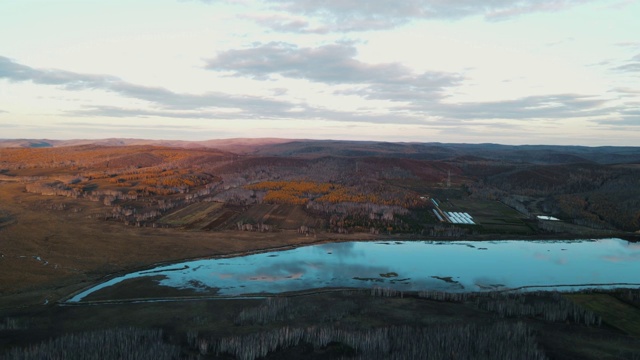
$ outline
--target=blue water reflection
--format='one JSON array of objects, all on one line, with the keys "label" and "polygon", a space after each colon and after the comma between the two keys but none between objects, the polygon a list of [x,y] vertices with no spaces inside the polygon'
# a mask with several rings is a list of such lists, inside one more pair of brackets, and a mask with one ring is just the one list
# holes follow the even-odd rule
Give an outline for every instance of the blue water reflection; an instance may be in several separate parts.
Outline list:
[{"label": "blue water reflection", "polygon": [[534,286],[547,287],[574,284],[568,290],[607,284],[640,284],[640,244],[630,243],[620,239],[570,241],[528,241],[454,242],[421,241],[391,242],[357,242],[335,243],[303,247],[290,250],[223,259],[196,260],[129,274],[104,283],[75,296],[69,301],[77,302],[90,293],[128,279],[144,276],[163,276],[158,285],[201,291],[207,287],[218,289],[219,296],[239,296],[248,294],[273,293],[328,287],[388,287],[406,291],[421,290],[476,291]]}]

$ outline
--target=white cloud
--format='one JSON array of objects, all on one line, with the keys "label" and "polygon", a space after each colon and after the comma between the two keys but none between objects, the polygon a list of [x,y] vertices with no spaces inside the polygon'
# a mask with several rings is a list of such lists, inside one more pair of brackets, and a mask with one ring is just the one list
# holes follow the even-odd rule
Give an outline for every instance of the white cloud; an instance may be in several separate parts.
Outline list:
[{"label": "white cloud", "polygon": [[[349,0],[330,0],[326,1],[304,0],[265,0],[275,9],[288,13],[302,15],[319,21],[326,31],[342,32],[390,29],[417,20],[450,19],[458,19],[471,16],[482,16],[488,20],[500,20],[532,13],[561,11],[593,0],[495,0],[487,1],[465,0],[452,1],[432,0],[406,0],[402,1],[386,0],[367,1]],[[293,27],[273,26],[278,30],[306,32],[310,30],[306,22]]]}]

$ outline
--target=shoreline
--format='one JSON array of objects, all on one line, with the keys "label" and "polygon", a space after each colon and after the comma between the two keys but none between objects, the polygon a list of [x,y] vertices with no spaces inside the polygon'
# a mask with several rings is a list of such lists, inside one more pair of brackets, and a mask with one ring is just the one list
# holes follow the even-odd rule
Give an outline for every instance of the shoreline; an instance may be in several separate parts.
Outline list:
[{"label": "shoreline", "polygon": [[[61,305],[70,305],[79,304],[82,302],[72,303],[67,302],[77,295],[92,288],[116,278],[137,272],[149,271],[158,267],[172,265],[192,261],[212,259],[224,259],[240,257],[271,252],[291,250],[303,247],[334,243],[351,242],[407,241],[465,242],[515,241],[548,241],[552,242],[557,241],[588,241],[614,238],[637,243],[640,239],[629,240],[619,236],[603,236],[595,237],[571,236],[567,234],[566,236],[553,236],[549,235],[542,239],[541,236],[487,236],[487,238],[446,238],[448,239],[437,238],[421,237],[416,235],[404,234],[406,236],[401,236],[387,235],[383,237],[367,238],[346,238],[342,237],[338,238],[326,238],[311,242],[291,244],[285,245],[218,254],[207,256],[202,256],[186,258],[157,262],[137,268],[124,270],[108,274],[86,286],[56,300],[55,303]],[[511,291],[516,289],[504,290]]]}]

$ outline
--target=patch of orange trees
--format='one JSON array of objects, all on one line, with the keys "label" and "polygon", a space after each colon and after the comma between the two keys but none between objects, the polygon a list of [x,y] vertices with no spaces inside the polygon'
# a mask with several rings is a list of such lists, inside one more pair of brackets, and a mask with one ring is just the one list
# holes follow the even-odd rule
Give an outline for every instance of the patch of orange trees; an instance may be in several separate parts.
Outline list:
[{"label": "patch of orange trees", "polygon": [[256,184],[248,185],[247,188],[253,190],[258,190],[267,191],[263,201],[271,203],[278,203],[302,205],[306,204],[311,197],[327,194],[334,190],[338,185],[327,183],[321,183],[306,181],[267,181]]},{"label": "patch of orange trees", "polygon": [[325,194],[339,187],[339,185],[328,183],[322,183],[307,181],[267,181],[249,185],[246,188],[253,190],[265,190],[270,191],[279,190],[289,192],[293,192],[301,194]]},{"label": "patch of orange trees", "polygon": [[344,202],[367,203],[379,203],[383,202],[375,194],[365,194],[339,184],[327,183],[322,183],[307,181],[267,181],[247,186],[248,189],[266,191],[263,201],[273,203],[279,203],[303,205],[312,199],[319,202],[339,203]]}]

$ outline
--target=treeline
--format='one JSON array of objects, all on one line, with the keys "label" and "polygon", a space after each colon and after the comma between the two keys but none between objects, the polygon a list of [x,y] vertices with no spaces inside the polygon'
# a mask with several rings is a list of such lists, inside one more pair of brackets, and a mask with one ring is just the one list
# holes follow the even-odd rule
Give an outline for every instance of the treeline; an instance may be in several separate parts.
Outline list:
[{"label": "treeline", "polygon": [[215,159],[223,159],[229,155],[214,149],[199,149],[171,148],[159,146],[109,146],[84,145],[80,146],[74,146],[50,148],[0,148],[0,156],[2,166],[10,169],[43,168],[66,168],[70,170],[79,170],[87,168],[101,168],[118,169],[147,167],[162,164],[175,164],[181,167],[188,166],[200,159],[208,160]]},{"label": "treeline", "polygon": [[[410,207],[419,206],[424,206],[424,201],[420,200],[416,194],[405,191],[386,191],[384,186],[372,184],[367,191],[371,194],[366,194],[358,189],[366,188],[366,185],[349,186],[333,183],[325,183],[297,180],[282,180],[278,181],[267,181],[227,190],[216,195],[218,200],[239,205],[248,205],[258,203],[264,203],[298,205],[304,206],[308,213],[319,218],[325,219],[329,231],[338,233],[361,232],[413,232],[422,230],[407,222],[401,217],[412,217]],[[253,230],[254,225],[243,224],[237,224],[240,230]],[[384,200],[386,197],[393,200]]]},{"label": "treeline", "polygon": [[487,176],[483,179],[485,185],[499,189],[509,193],[531,196],[545,196],[551,194],[562,194],[587,192],[599,189],[604,183],[627,171],[610,166],[585,164],[563,165],[513,165],[512,170],[500,174]]},{"label": "treeline", "polygon": [[[543,291],[522,293],[513,293],[493,291],[489,292],[463,292],[457,293],[429,290],[418,292],[418,297],[431,300],[447,302],[468,303],[479,309],[492,312],[503,318],[516,318],[529,317],[551,322],[569,322],[591,326],[600,326],[602,321],[598,315],[591,311],[586,309],[563,296],[558,292]],[[381,290],[373,288],[372,295],[381,293],[391,296],[403,295],[403,293],[388,289]],[[627,291],[619,294],[628,299],[640,299],[639,291]]]},{"label": "treeline", "polygon": [[307,181],[290,181],[267,181],[245,186],[249,189],[267,192],[262,198],[262,201],[269,203],[276,203],[300,205],[305,205],[311,201],[333,203],[341,203],[348,202],[363,203],[368,202],[372,203],[381,202],[372,194],[363,194],[347,188],[342,185],[330,183],[322,183]]},{"label": "treeline", "polygon": [[237,230],[243,231],[258,232],[270,232],[276,230],[276,228],[274,225],[270,225],[262,223],[255,224],[247,223],[242,222],[244,221],[240,221],[236,223]]},{"label": "treeline", "polygon": [[59,181],[49,182],[42,181],[25,184],[25,191],[50,196],[61,196],[103,203],[109,209],[100,216],[105,220],[118,220],[128,225],[143,226],[154,226],[153,221],[172,209],[201,201],[216,201],[212,195],[216,192],[220,183],[209,183],[192,192],[183,195],[179,197],[168,198],[162,197],[145,197],[141,194],[116,190],[98,190],[82,191],[70,184]]},{"label": "treeline", "polygon": [[204,335],[191,336],[191,346],[207,356],[231,356],[243,360],[251,360],[264,357],[276,351],[307,344],[318,350],[324,348],[333,343],[338,343],[355,353],[354,359],[422,359],[426,358],[441,359],[546,359],[532,332],[523,323],[503,321],[486,325],[470,324],[435,324],[428,327],[394,326],[361,330],[349,330],[325,326],[313,326],[304,328],[287,326],[246,335],[217,338]]},{"label": "treeline", "polygon": [[233,323],[237,325],[252,325],[256,324],[263,325],[276,321],[288,319],[290,314],[289,303],[289,299],[285,297],[269,297],[259,306],[242,310]]},{"label": "treeline", "polygon": [[469,234],[469,229],[460,227],[455,225],[443,223],[439,223],[434,225],[429,226],[424,229],[423,234],[431,237],[444,238],[459,238]]},{"label": "treeline", "polygon": [[123,328],[63,335],[57,338],[24,348],[15,348],[8,351],[3,358],[7,360],[29,360],[60,359],[71,360],[78,359],[125,360],[171,360],[178,359],[181,354],[181,347],[163,342],[163,330],[147,329]]},{"label": "treeline", "polygon": [[266,181],[244,186],[248,189],[266,192],[261,201],[272,203],[278,203],[304,205],[311,202],[316,203],[336,204],[347,203],[367,203],[388,206],[411,207],[420,204],[419,197],[415,194],[397,190],[393,191],[389,188],[370,182],[363,184],[348,186],[336,183],[326,183],[307,181],[291,180],[287,181]]},{"label": "treeline", "polygon": [[582,307],[567,299],[557,292],[529,294],[519,293],[504,293],[497,296],[476,297],[476,306],[481,309],[493,312],[504,318],[514,317],[517,318],[526,317],[539,318],[551,322],[570,322],[592,326],[600,326],[602,321],[600,317],[593,312]]},{"label": "treeline", "polygon": [[362,203],[351,202],[329,203],[311,201],[306,206],[307,210],[328,214],[346,214],[355,217],[365,218],[371,220],[393,220],[398,215],[407,215],[409,210],[400,206],[376,204],[368,202]]}]

